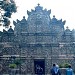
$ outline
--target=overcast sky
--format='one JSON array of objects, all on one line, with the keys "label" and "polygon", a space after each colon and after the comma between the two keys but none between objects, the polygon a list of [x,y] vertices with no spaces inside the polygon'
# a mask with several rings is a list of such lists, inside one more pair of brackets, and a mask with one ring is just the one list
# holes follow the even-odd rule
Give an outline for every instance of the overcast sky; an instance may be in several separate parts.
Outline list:
[{"label": "overcast sky", "polygon": [[47,8],[47,10],[51,9],[51,16],[50,14],[51,18],[52,18],[54,14],[57,19],[67,20],[66,21],[65,27],[68,26],[70,30],[71,29],[75,29],[75,0],[15,0],[17,7],[17,13],[13,13],[12,18],[12,20],[16,20],[17,19],[21,20],[23,16],[25,16],[27,20],[28,15],[27,17],[27,10],[31,11],[31,9],[34,9],[37,5],[39,3],[41,7],[42,5],[43,9]]}]

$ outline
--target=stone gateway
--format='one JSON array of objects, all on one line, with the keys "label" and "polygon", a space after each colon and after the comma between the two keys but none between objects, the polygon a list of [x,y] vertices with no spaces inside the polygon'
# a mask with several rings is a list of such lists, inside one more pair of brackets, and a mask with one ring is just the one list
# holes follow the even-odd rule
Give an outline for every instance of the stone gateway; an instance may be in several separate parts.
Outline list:
[{"label": "stone gateway", "polygon": [[10,28],[6,31],[7,30],[3,30],[3,32],[0,32],[0,64],[3,66],[1,70],[2,73],[7,74],[9,73],[9,70],[13,70],[8,66],[11,64],[16,64],[16,66],[12,65],[14,66],[14,73],[19,74],[30,75],[34,75],[38,74],[43,75],[50,74],[50,68],[51,68],[53,63],[57,63],[59,65],[63,63],[69,63],[73,66],[73,70],[75,66],[74,64],[75,60],[75,30],[71,30],[67,27],[65,30],[64,26],[66,21],[63,21],[61,18],[60,20],[56,19],[55,14],[52,19],[50,16],[51,12],[51,10],[44,9],[38,4],[33,11],[33,9],[30,11],[27,10],[28,17],[26,21],[25,16],[21,21],[17,19],[17,21],[13,21],[14,27],[14,31],[10,25]]}]

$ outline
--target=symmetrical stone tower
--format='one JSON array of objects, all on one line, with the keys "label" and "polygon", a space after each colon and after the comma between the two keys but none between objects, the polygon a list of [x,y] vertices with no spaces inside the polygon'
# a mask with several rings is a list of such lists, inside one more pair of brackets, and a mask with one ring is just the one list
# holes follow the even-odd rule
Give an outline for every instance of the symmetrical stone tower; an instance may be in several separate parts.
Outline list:
[{"label": "symmetrical stone tower", "polygon": [[[62,18],[61,20],[57,20],[54,15],[52,19],[50,18],[51,10],[44,9],[43,11],[43,7],[42,7],[38,4],[37,8],[36,6],[35,9],[36,10],[31,10],[31,12],[29,11],[27,11],[28,17],[27,21],[26,21],[24,16],[23,18],[20,22],[18,19],[16,24],[14,21],[15,26],[15,30],[14,30],[16,34],[18,34],[20,40],[20,38],[21,34],[28,33],[33,36],[30,36],[32,37],[28,37],[28,42],[26,43],[46,43],[57,42],[61,42],[62,40],[62,36],[64,33],[64,27],[65,21],[62,21]],[[27,37],[26,35],[25,39]],[[38,35],[36,36],[33,35]],[[20,37],[19,35],[20,33]]]}]

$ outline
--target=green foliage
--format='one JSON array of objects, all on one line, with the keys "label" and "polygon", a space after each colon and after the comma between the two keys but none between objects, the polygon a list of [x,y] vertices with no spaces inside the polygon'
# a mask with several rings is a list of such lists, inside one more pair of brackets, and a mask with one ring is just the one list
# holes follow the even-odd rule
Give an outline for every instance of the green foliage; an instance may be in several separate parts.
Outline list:
[{"label": "green foliage", "polygon": [[63,68],[63,64],[59,64],[59,68]]},{"label": "green foliage", "polygon": [[18,58],[16,61],[15,59],[15,64],[18,65],[22,64],[21,63],[21,62]]},{"label": "green foliage", "polygon": [[[9,20],[11,17],[12,13],[15,13],[17,10],[16,4],[15,4],[14,0],[8,0],[10,1],[6,0],[0,0],[0,7],[1,11],[2,11],[3,9],[4,13],[2,16],[2,20],[1,18],[0,22],[2,22],[4,27],[8,27],[10,24],[10,20]],[[2,12],[0,12],[1,14]]]},{"label": "green foliage", "polygon": [[64,68],[69,68],[67,67],[71,64],[65,63],[64,63]]},{"label": "green foliage", "polygon": [[67,63],[62,63],[64,64],[59,64],[59,67],[62,68],[69,68],[67,67],[71,64]]},{"label": "green foliage", "polygon": [[9,67],[12,68],[16,68],[18,66],[15,64],[9,64]]}]

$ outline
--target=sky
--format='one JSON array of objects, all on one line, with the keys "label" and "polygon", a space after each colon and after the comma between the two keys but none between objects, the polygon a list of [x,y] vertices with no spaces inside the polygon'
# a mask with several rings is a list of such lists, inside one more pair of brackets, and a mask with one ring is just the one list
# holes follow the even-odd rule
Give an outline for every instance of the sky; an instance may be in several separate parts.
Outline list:
[{"label": "sky", "polygon": [[75,29],[75,7],[74,9],[75,5],[75,0],[15,0],[17,7],[17,12],[12,14],[11,21],[11,25],[13,25],[12,22],[14,19],[16,22],[16,18],[17,19],[21,20],[23,17],[24,16],[25,16],[27,20],[28,15],[27,17],[27,10],[31,11],[31,9],[34,9],[37,5],[39,3],[41,7],[42,5],[43,9],[47,8],[47,10],[51,9],[51,12],[50,17],[52,18],[54,14],[55,16],[58,20],[62,19],[63,21],[66,20],[65,29],[68,25],[69,29],[73,30],[71,29]]}]

